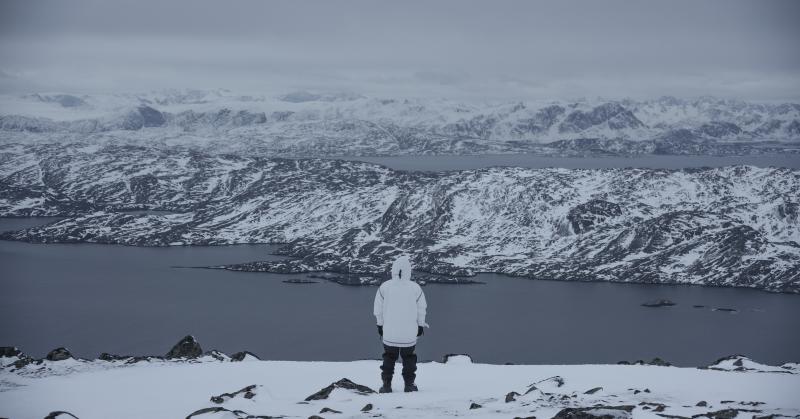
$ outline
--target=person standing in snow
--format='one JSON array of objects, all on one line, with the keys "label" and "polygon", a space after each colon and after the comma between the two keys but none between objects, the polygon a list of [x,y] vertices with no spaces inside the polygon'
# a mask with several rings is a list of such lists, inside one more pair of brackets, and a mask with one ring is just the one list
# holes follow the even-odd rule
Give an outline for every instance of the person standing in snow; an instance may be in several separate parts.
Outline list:
[{"label": "person standing in snow", "polygon": [[423,334],[423,327],[428,327],[426,320],[427,305],[424,293],[418,284],[410,280],[412,267],[408,256],[402,254],[393,263],[391,269],[391,278],[380,286],[376,294],[374,302],[374,312],[377,322],[378,333],[382,338],[384,348],[382,370],[381,376],[383,384],[379,391],[384,394],[392,391],[391,384],[396,361],[401,357],[403,366],[402,373],[405,385],[404,392],[410,392],[419,390],[415,384],[417,357],[415,353],[417,338]]}]

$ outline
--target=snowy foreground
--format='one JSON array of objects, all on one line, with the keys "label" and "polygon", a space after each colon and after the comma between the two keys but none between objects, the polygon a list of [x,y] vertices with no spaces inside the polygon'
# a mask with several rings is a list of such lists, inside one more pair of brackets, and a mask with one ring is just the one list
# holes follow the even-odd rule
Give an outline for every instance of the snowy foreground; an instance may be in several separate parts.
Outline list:
[{"label": "snowy foreground", "polygon": [[[800,370],[797,363],[774,367],[758,364],[744,357],[729,357],[703,369],[648,365],[499,365],[473,364],[467,356],[452,356],[444,362],[420,363],[418,373],[419,393],[373,394],[379,383],[379,361],[371,360],[347,362],[309,362],[261,361],[245,353],[240,362],[214,351],[194,359],[124,358],[88,361],[69,358],[57,361],[40,360],[15,368],[21,357],[0,357],[0,416],[17,419],[38,418],[173,418],[317,417],[332,418],[363,417],[407,418],[464,416],[486,418],[534,417],[539,418],[713,418],[800,417]],[[402,388],[401,377],[395,376],[394,389]],[[332,392],[319,391],[333,384]]]}]

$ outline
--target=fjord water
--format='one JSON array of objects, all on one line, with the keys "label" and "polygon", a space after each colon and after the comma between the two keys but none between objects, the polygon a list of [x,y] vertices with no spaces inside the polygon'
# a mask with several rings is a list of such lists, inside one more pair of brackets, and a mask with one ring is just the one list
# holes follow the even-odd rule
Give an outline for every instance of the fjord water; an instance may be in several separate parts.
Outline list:
[{"label": "fjord water", "polygon": [[[282,281],[303,276],[185,268],[270,259],[274,246],[264,245],[153,248],[87,244],[32,244],[0,240],[0,346],[13,345],[38,358],[57,346],[66,346],[77,356],[95,358],[101,351],[122,354],[163,354],[182,336],[193,333],[205,349],[218,349],[229,353],[247,349],[266,359],[293,360],[346,360],[379,358],[381,347],[371,311],[376,287],[351,287],[323,281],[315,284],[289,284]],[[770,364],[800,360],[800,296],[741,289],[651,285],[539,281],[481,273],[485,285],[429,285],[424,288],[429,304],[429,329],[418,345],[420,360],[439,360],[445,353],[467,353],[482,363],[603,363],[660,357],[681,366],[705,365],[724,355],[740,353]],[[0,219],[0,230],[36,224],[42,220]],[[645,308],[640,303],[665,297],[678,303],[674,307]],[[716,311],[712,308],[733,308],[736,312]]]}]

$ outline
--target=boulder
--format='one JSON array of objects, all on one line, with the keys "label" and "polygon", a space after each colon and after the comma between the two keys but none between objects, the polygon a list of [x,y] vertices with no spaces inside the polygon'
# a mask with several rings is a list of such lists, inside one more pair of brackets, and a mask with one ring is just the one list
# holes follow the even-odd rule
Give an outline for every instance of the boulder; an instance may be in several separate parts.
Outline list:
[{"label": "boulder", "polygon": [[0,357],[21,357],[19,356],[23,353],[16,347],[0,347]]},{"label": "boulder", "polygon": [[510,403],[508,402],[516,401],[516,396],[519,396],[520,394],[516,392],[513,391],[506,394],[505,399],[505,403]]},{"label": "boulder", "polygon": [[53,411],[55,412],[51,412],[43,419],[56,419],[58,418],[65,419],[69,417],[77,419],[79,419],[78,417],[68,412],[64,411]]},{"label": "boulder", "polygon": [[49,361],[60,361],[68,359],[73,358],[71,354],[65,347],[60,347],[53,350],[48,353],[45,359]]},{"label": "boulder", "polygon": [[342,412],[337,410],[326,407],[323,407],[320,411],[319,413],[321,414],[326,413],[332,413],[341,414]]},{"label": "boulder", "polygon": [[469,407],[470,410],[482,408],[483,406],[479,404],[472,402]]},{"label": "boulder", "polygon": [[443,358],[443,363],[451,363],[466,364],[470,364],[474,362],[470,355],[466,354],[446,354]]},{"label": "boulder", "polygon": [[597,387],[590,389],[583,393],[583,394],[590,395],[595,393],[603,389],[603,387]]},{"label": "boulder", "polygon": [[166,355],[166,359],[183,358],[196,358],[202,355],[203,351],[199,344],[192,335],[187,335],[176,344]]},{"label": "boulder", "polygon": [[552,419],[628,419],[632,418],[632,412],[635,406],[630,405],[616,406],[603,406],[599,406],[580,408],[565,408],[558,412]]},{"label": "boulder", "polygon": [[248,351],[242,351],[234,354],[230,357],[232,362],[239,362],[247,360],[260,360],[260,358],[254,354]]},{"label": "boulder", "polygon": [[372,410],[373,409],[373,405],[371,403],[367,403],[361,410],[363,412],[368,412]]},{"label": "boulder", "polygon": [[360,395],[365,395],[375,393],[375,391],[366,386],[355,383],[346,378],[343,378],[338,381],[333,383],[328,386],[309,396],[304,400],[307,401],[327,399],[333,390],[338,388],[352,391]]}]

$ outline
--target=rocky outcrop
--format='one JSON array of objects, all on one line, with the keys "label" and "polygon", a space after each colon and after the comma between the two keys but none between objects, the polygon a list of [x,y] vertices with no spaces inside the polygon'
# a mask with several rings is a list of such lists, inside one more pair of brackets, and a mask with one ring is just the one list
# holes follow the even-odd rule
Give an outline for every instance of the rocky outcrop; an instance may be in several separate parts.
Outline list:
[{"label": "rocky outcrop", "polygon": [[622,406],[600,406],[576,408],[565,408],[558,412],[552,419],[629,419],[633,416],[631,413],[636,406],[630,405],[624,405]]},{"label": "rocky outcrop", "polygon": [[240,351],[230,356],[231,360],[231,361],[238,362],[249,360],[260,360],[260,358],[254,354],[248,351]]},{"label": "rocky outcrop", "polygon": [[73,358],[72,354],[64,347],[60,347],[51,351],[47,354],[45,359],[49,361],[61,361]]},{"label": "rocky outcrop", "polygon": [[704,367],[699,367],[702,369],[708,369],[724,371],[749,372],[777,373],[786,374],[795,374],[800,373],[794,366],[798,364],[786,364],[779,366],[772,366],[763,364],[756,362],[745,356],[741,355],[731,355],[719,359],[713,363]]},{"label": "rocky outcrop", "polygon": [[346,378],[342,378],[326,387],[311,395],[306,398],[305,401],[320,400],[327,399],[334,390],[341,389],[352,392],[359,395],[366,395],[374,393],[376,392],[369,387],[357,384]]},{"label": "rocky outcrop", "polygon": [[458,364],[473,363],[473,360],[470,355],[466,354],[445,354],[442,359],[442,363],[456,363]]},{"label": "rocky outcrop", "polygon": [[166,359],[181,358],[196,358],[202,355],[203,352],[199,344],[192,335],[187,335],[176,344],[166,355]]},{"label": "rocky outcrop", "polygon": [[24,354],[16,347],[0,347],[0,357],[18,357]]},{"label": "rocky outcrop", "polygon": [[253,399],[256,395],[255,389],[258,386],[254,384],[243,388],[237,391],[230,393],[223,393],[217,396],[211,396],[210,401],[217,404],[221,404],[241,395],[245,399]]},{"label": "rocky outcrop", "polygon": [[79,418],[71,413],[64,411],[53,411],[55,412],[51,412],[43,419],[66,419],[70,418],[79,419]]}]

